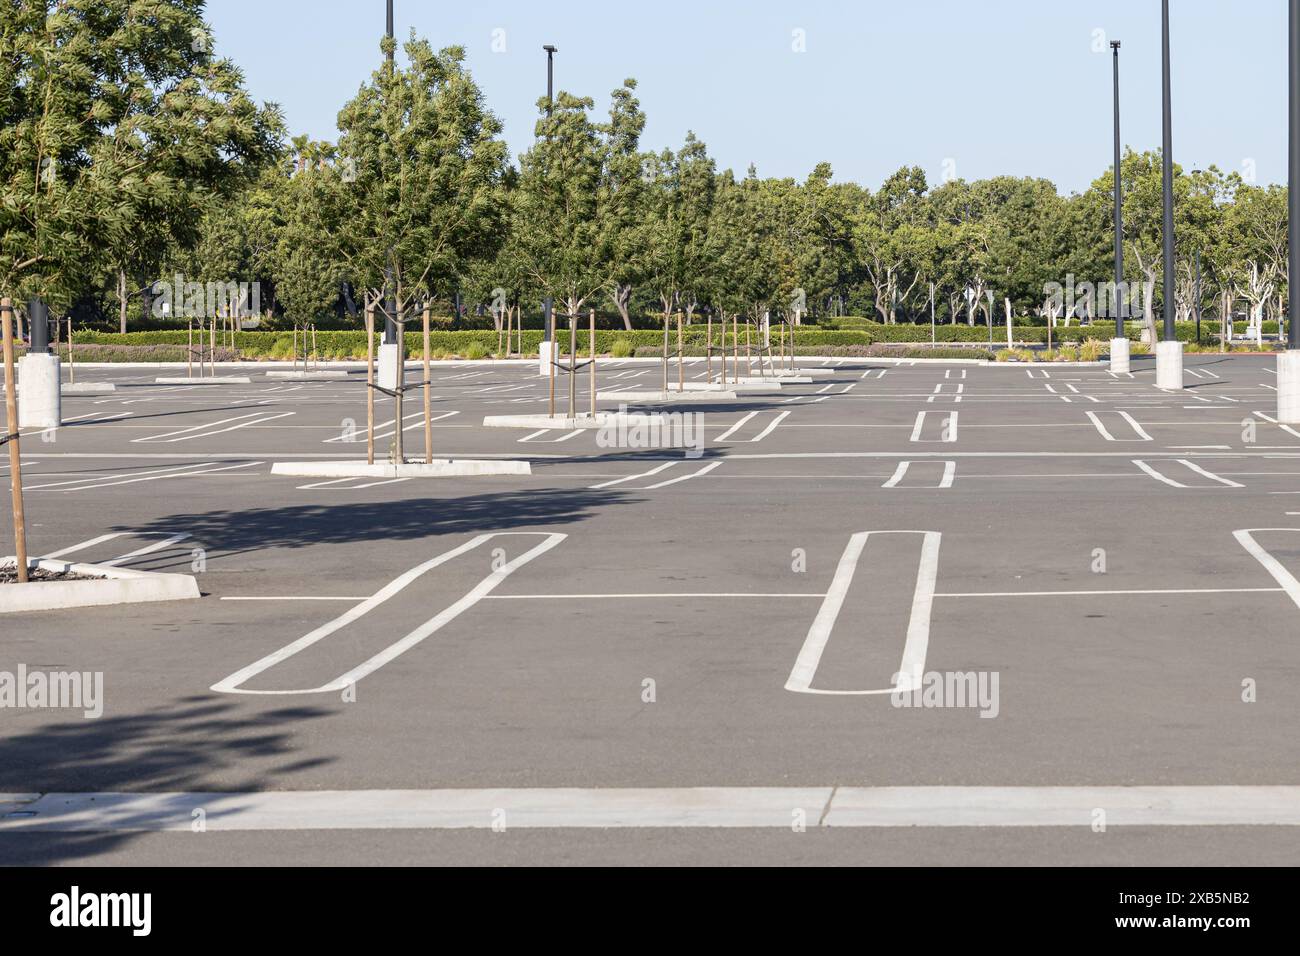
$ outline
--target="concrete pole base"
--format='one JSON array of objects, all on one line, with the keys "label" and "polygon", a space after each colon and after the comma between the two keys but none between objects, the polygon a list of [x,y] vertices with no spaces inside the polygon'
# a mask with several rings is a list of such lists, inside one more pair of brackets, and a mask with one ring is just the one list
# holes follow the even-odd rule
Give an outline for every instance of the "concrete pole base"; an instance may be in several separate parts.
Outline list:
[{"label": "concrete pole base", "polygon": [[17,370],[19,399],[18,424],[23,428],[57,428],[61,426],[61,403],[60,360],[50,353],[33,353],[25,356],[19,360]]},{"label": "concrete pole base", "polygon": [[1130,369],[1130,342],[1127,337],[1110,339],[1110,371],[1116,373],[1128,373]]},{"label": "concrete pole base", "polygon": [[1183,390],[1183,343],[1179,341],[1160,341],[1156,346],[1157,369],[1156,378],[1156,387],[1168,390]]},{"label": "concrete pole base", "polygon": [[550,376],[550,367],[555,358],[556,352],[556,343],[553,341],[542,341],[539,347],[539,375],[544,376]]},{"label": "concrete pole base", "polygon": [[399,343],[380,343],[377,359],[377,384],[382,388],[393,390],[397,388],[399,375],[398,371],[400,348]]},{"label": "concrete pole base", "polygon": [[1290,349],[1278,354],[1277,376],[1278,400],[1278,422],[1294,426],[1300,424],[1300,350]]}]

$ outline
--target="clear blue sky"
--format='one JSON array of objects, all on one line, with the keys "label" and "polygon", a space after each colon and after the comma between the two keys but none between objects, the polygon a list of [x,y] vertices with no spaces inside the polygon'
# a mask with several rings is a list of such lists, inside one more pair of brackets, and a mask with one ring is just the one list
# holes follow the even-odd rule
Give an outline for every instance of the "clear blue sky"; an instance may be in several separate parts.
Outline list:
[{"label": "clear blue sky", "polygon": [[[648,119],[644,147],[678,146],[690,128],[724,167],[802,179],[818,161],[831,161],[838,181],[853,180],[874,188],[899,165],[920,165],[937,184],[949,159],[957,176],[970,180],[1001,174],[1047,176],[1064,192],[1084,189],[1111,161],[1111,63],[1106,41],[1120,38],[1124,142],[1140,150],[1160,144],[1159,0],[695,0],[629,4],[583,0],[395,0],[398,39],[413,29],[439,46],[459,43],[516,156],[531,143],[537,96],[545,94],[545,42],[556,44],[557,88],[593,97],[603,114],[611,88],[634,75]],[[1174,157],[1187,168],[1216,165],[1245,174],[1252,166],[1258,183],[1283,182],[1286,176],[1286,0],[1172,0]],[[209,0],[207,13],[219,50],[244,68],[252,95],[283,106],[292,132],[335,140],[337,111],[378,64],[384,0]]]}]

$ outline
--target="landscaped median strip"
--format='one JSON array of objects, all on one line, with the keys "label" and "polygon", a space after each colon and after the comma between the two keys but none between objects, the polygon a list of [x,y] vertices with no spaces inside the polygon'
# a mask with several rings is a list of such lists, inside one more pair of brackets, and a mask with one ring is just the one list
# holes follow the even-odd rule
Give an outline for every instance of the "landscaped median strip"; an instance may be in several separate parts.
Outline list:
[{"label": "landscaped median strip", "polygon": [[319,478],[422,478],[498,476],[503,475],[532,475],[529,461],[515,460],[501,460],[435,459],[432,463],[418,462],[397,463],[342,461],[281,462],[272,464],[272,474],[296,477]]},{"label": "landscaped median strip", "polygon": [[569,828],[675,828],[698,827],[796,829],[804,827],[1092,827],[1104,816],[1106,826],[1300,826],[1300,785],[1263,786],[875,787],[740,787],[579,789],[575,788],[293,791],[230,793],[90,793],[0,794],[0,831],[118,832],[189,831],[201,816],[208,831],[371,829]]},{"label": "landscaped median strip", "polygon": [[[110,605],[192,599],[201,597],[196,579],[190,575],[133,570],[105,564],[77,564],[51,559],[28,559],[29,569],[76,576],[69,580],[52,580],[0,584],[0,614]],[[16,560],[11,556],[0,559],[0,567],[12,567]]]}]

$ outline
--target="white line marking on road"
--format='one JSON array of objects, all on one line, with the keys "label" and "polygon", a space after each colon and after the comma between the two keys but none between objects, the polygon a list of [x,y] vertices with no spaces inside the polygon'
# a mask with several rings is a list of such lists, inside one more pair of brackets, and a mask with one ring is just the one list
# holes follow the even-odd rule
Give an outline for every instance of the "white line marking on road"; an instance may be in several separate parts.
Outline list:
[{"label": "white line marking on road", "polygon": [[701,599],[726,598],[742,599],[753,598],[801,598],[824,599],[825,594],[800,592],[790,593],[750,592],[633,592],[631,593],[578,593],[556,594],[551,593],[490,595],[487,599],[496,600],[579,600],[602,599]]},{"label": "white line marking on road", "polygon": [[1278,425],[1282,429],[1292,435],[1300,438],[1300,431],[1297,431],[1289,426],[1281,423],[1275,418],[1259,411],[1255,411],[1254,414],[1268,422]]},{"label": "white line marking on road", "polygon": [[1229,487],[1240,488],[1244,487],[1243,485],[1221,477],[1210,472],[1190,461],[1185,459],[1178,459],[1179,462],[1195,472],[1203,476]]},{"label": "white line marking on road", "polygon": [[631,475],[589,486],[590,489],[600,489],[609,487],[634,480],[640,478],[649,477],[659,473],[679,463],[678,461],[670,461],[644,472]]},{"label": "white line marking on road", "polygon": [[1115,413],[1124,419],[1140,437],[1136,439],[1123,439],[1117,438],[1110,433],[1096,412],[1090,411],[1084,411],[1102,437],[1109,441],[1149,441],[1154,440],[1132,416],[1125,411],[1120,410]]},{"label": "white line marking on road", "polygon": [[640,490],[655,490],[698,477],[708,473],[719,467],[723,463],[720,461],[716,461],[706,465],[697,471],[689,474],[647,486]]},{"label": "white line marking on road", "polygon": [[240,602],[271,601],[343,601],[356,602],[365,600],[365,597],[353,596],[329,596],[307,595],[295,595],[291,596],[223,596],[219,600]]},{"label": "white line marking on road", "polygon": [[921,411],[917,416],[910,438],[911,442],[956,442],[958,437],[958,430],[959,412],[953,411],[945,414],[944,429],[940,439],[926,439],[921,437],[925,424],[925,419],[929,412]]},{"label": "white line marking on road", "polygon": [[741,428],[745,424],[758,415],[757,411],[748,413],[715,440],[720,441],[724,441]]},{"label": "white line marking on road", "polygon": [[[956,461],[944,461],[944,472],[939,484],[935,486],[911,486],[908,490],[927,487],[941,489],[951,488],[955,474]],[[913,461],[905,460],[900,462],[894,473],[881,487],[887,489],[897,487],[907,473]]]},{"label": "white line marking on road", "polygon": [[749,440],[752,442],[757,442],[762,440],[773,432],[792,412],[788,410],[777,414],[772,421],[760,432],[755,437]]},{"label": "white line marking on road", "polygon": [[1239,594],[1252,593],[1280,593],[1283,588],[1175,588],[1173,589],[1101,589],[1038,591],[989,592],[960,592],[936,593],[933,597],[942,599],[955,598],[1009,598],[1032,597],[1079,597],[1102,596],[1157,595]]},{"label": "white line marking on road", "polygon": [[167,532],[144,532],[118,531],[97,536],[43,556],[44,559],[55,560],[83,551],[102,543],[122,537],[163,537],[163,541],[121,555],[106,562],[99,562],[113,567],[128,559],[157,551],[181,540],[188,538],[188,534],[174,534]]},{"label": "white line marking on road", "polygon": [[[135,439],[132,443],[171,443],[205,438],[261,424],[267,422],[295,415],[297,412],[287,412],[257,418],[262,413],[255,413],[251,416],[240,416],[197,428],[209,428],[214,430],[196,432],[194,428]],[[237,422],[224,428],[215,428],[216,425],[225,424],[229,422]]]},{"label": "white line marking on road", "polygon": [[[928,531],[878,531],[856,533],[851,536],[838,564],[832,581],[785,685],[786,690],[799,693],[834,695],[873,695],[909,691],[921,685],[928,645],[931,612],[935,589],[941,533]],[[894,687],[881,690],[851,691],[818,690],[811,686],[821,659],[854,576],[859,559],[868,540],[872,534],[918,534],[923,536],[922,546],[908,629],[902,659]]]},{"label": "white line marking on road", "polygon": [[1146,473],[1157,480],[1175,488],[1184,489],[1189,486],[1180,483],[1172,479],[1168,478],[1148,465],[1145,461],[1134,459],[1133,463]]},{"label": "white line marking on road", "polygon": [[1270,574],[1300,609],[1300,581],[1269,552],[1256,541],[1254,535],[1258,532],[1300,534],[1300,528],[1254,528],[1234,531],[1234,536],[1238,541]]},{"label": "white line marking on road", "polygon": [[[502,583],[516,570],[565,540],[567,535],[560,533],[530,532],[496,532],[477,536],[469,541],[405,572],[373,595],[328,623],[229,676],[211,687],[215,692],[260,695],[279,695],[335,692],[344,690],[411,649],[471,608]],[[427,572],[495,538],[516,536],[544,536],[542,542],[492,572],[462,597],[385,649],[326,685],[314,688],[275,691],[242,689],[240,685],[338,631],[387,601]]]}]

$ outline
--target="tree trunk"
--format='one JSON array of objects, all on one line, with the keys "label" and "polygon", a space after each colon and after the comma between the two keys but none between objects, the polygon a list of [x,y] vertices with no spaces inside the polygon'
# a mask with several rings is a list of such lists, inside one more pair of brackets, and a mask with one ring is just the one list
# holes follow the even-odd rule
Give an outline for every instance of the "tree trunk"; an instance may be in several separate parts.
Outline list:
[{"label": "tree trunk", "polygon": [[119,323],[121,333],[127,333],[127,277],[124,269],[118,269]]},{"label": "tree trunk", "polygon": [[615,304],[622,320],[625,330],[631,331],[632,329],[628,307],[632,290],[631,284],[616,284],[615,293]]}]

